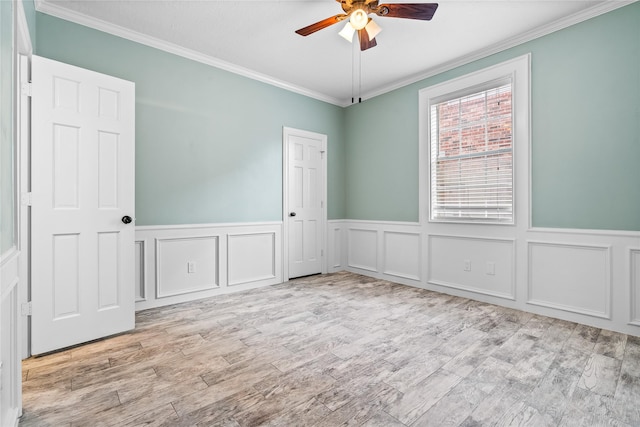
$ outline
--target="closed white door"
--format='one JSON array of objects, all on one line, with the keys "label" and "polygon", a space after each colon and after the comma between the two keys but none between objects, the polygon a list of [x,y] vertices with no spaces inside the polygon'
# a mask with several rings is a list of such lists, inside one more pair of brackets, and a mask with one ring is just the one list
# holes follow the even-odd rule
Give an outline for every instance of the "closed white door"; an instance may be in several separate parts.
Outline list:
[{"label": "closed white door", "polygon": [[288,265],[285,269],[285,279],[299,277],[323,272],[324,241],[326,216],[326,135],[319,134],[285,127],[284,132],[285,166],[286,164],[285,179],[284,202],[285,230],[288,253]]},{"label": "closed white door", "polygon": [[32,63],[32,262],[31,266],[32,322],[32,354],[40,354],[132,329],[135,323],[134,270],[134,170],[135,88],[133,83],[40,57],[34,56]]}]

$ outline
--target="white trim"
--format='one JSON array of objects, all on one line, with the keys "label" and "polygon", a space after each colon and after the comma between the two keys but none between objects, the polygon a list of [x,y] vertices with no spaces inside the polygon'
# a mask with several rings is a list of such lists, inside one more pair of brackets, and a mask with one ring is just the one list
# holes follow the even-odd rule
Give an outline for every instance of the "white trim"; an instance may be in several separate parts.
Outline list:
[{"label": "white trim", "polygon": [[[438,285],[452,288],[501,298],[509,300],[516,301],[516,269],[517,263],[516,242],[516,238],[503,238],[449,234],[440,234],[432,233],[427,235],[427,252],[431,254],[431,243],[433,237],[451,239],[456,239],[473,240],[492,243],[505,243],[510,244],[511,248],[512,263],[511,267],[510,288],[510,293],[503,293],[490,291],[475,287],[467,286],[431,279],[429,274],[426,276],[426,283]],[[426,264],[428,273],[431,272],[431,258],[430,254],[427,258]]]},{"label": "white trim", "polygon": [[[155,238],[155,244],[156,278],[155,282],[156,294],[156,298],[159,299],[193,293],[212,290],[220,288],[219,257],[220,259],[220,235],[203,235],[184,237],[175,237]],[[215,245],[216,252],[215,267],[215,277],[213,283],[200,288],[190,288],[171,293],[162,293],[160,271],[162,266],[161,263],[161,252],[162,243],[173,241],[194,241],[196,240],[213,240]]]},{"label": "white trim", "polygon": [[22,85],[29,82],[30,74],[31,57],[33,52],[33,46],[24,8],[22,1],[14,1],[15,13],[15,50],[14,54],[15,92],[15,152],[16,218],[16,241],[20,251],[16,301],[17,305],[16,322],[13,332],[15,336],[15,352],[18,362],[18,372],[14,374],[16,379],[16,390],[14,390],[17,406],[14,413],[16,427],[22,414],[22,375],[20,360],[30,356],[30,318],[23,316],[18,309],[23,303],[27,303],[30,286],[29,278],[30,264],[30,227],[29,216],[30,208],[21,204],[21,195],[29,191],[30,165],[30,98],[22,94]]},{"label": "white trim", "polygon": [[[235,223],[231,226],[213,224],[208,227],[197,225],[191,227],[163,225],[157,228],[147,227],[142,228],[136,227],[135,241],[148,241],[150,246],[144,258],[146,276],[145,301],[136,301],[136,311],[162,306],[186,302],[209,297],[282,283],[281,261],[282,229],[281,223],[258,223],[250,226]],[[181,240],[191,242],[185,248],[196,256],[199,252],[197,238],[217,236],[216,273],[217,287],[211,289],[199,290],[191,292],[182,292],[186,289],[171,289],[180,291],[174,296],[158,296],[156,285],[158,278],[159,262],[168,263],[164,265],[166,274],[180,274],[186,266],[182,261],[167,257],[157,258],[157,252],[154,248],[157,240]],[[275,275],[265,279],[229,286],[229,261],[228,246],[229,236],[240,235],[250,236],[267,234],[274,236],[273,245],[268,252],[255,255],[247,256],[237,251],[233,254],[239,262],[249,264],[255,261],[264,266],[268,257]],[[182,255],[173,251],[170,255],[175,257]],[[196,272],[201,272],[202,263]]]},{"label": "white trim", "polygon": [[[140,297],[135,300],[136,303],[147,300],[147,262],[146,258],[147,250],[147,239],[135,239],[134,244],[137,248],[139,245],[140,257],[140,264],[138,267],[140,271],[141,281],[140,285],[141,289],[141,293]],[[138,248],[135,249],[138,250]]]},{"label": "white trim", "polygon": [[623,1],[613,0],[609,0],[569,16],[518,35],[512,37],[490,46],[462,56],[391,84],[367,92],[362,95],[363,99],[369,99],[392,91],[440,74],[500,52],[561,30],[633,3],[639,0],[627,0]]},{"label": "white trim", "polygon": [[[534,305],[576,313],[604,319],[611,320],[612,294],[612,268],[611,264],[612,254],[612,245],[606,245],[578,244],[571,243],[529,240],[527,243],[527,264],[528,268],[527,277],[527,294],[526,303]],[[604,312],[595,311],[577,307],[546,301],[532,299],[532,289],[533,283],[532,276],[533,272],[532,251],[533,246],[559,247],[588,250],[600,251],[605,253],[605,275],[606,279],[605,288],[605,308]]]},{"label": "white trim", "polygon": [[328,139],[327,135],[284,126],[282,127],[282,157],[283,161],[282,166],[283,170],[282,189],[282,277],[283,281],[289,280],[289,218],[288,211],[290,213],[288,197],[289,175],[288,167],[289,163],[288,135],[298,135],[307,138],[321,140],[321,149],[322,153],[321,158],[321,185],[322,215],[319,232],[321,240],[321,273],[323,274],[327,273],[328,267],[327,240],[328,242],[327,229],[328,205],[327,201],[328,175]]},{"label": "white trim", "polygon": [[[422,88],[418,91],[419,105],[419,220],[421,224],[433,228],[446,224],[462,224],[492,227],[499,226],[506,228],[515,227],[522,228],[523,224],[528,222],[530,173],[529,168],[530,157],[531,127],[530,123],[531,113],[531,72],[531,54],[528,53],[444,82]],[[460,221],[448,220],[430,220],[431,188],[431,163],[430,148],[431,144],[430,107],[434,99],[450,94],[455,94],[467,89],[477,87],[493,81],[507,77],[511,79],[512,87],[512,143],[513,171],[512,180],[513,198],[512,202],[513,220],[508,223],[478,221],[465,219]]]},{"label": "white trim", "polygon": [[[27,304],[30,287],[30,226],[30,206],[22,205],[22,195],[31,192],[30,181],[31,163],[30,165],[31,100],[21,89],[16,96],[16,129],[17,146],[16,152],[17,156],[16,169],[18,195],[17,199],[18,207],[18,245],[23,253],[20,262],[20,275],[22,279],[19,286],[19,305]],[[21,315],[18,320],[20,355],[24,360],[31,355],[30,348],[30,319]],[[19,87],[30,82],[31,51],[26,53],[19,52],[17,68]],[[29,37],[29,31],[18,31],[18,37]],[[18,26],[26,24],[26,17],[23,23],[18,22]],[[31,41],[22,45],[31,47]],[[21,6],[23,2],[17,2]]]},{"label": "white trim", "polygon": [[466,286],[437,280],[427,280],[428,285],[429,284],[451,288],[484,295],[500,298],[512,301],[516,301],[515,295],[505,294],[500,293],[481,289],[482,288],[470,287]]},{"label": "white trim", "polygon": [[19,282],[20,278],[19,274],[20,252],[15,245],[2,254],[0,261],[0,301],[3,301],[14,289]]},{"label": "white trim", "polygon": [[490,242],[496,242],[509,243],[515,246],[516,239],[507,237],[508,238],[494,237],[485,236],[467,235],[452,234],[434,233],[429,233],[427,237],[430,238],[435,237],[456,239],[475,240]]},{"label": "white trim", "polygon": [[388,226],[413,226],[415,227],[420,226],[420,222],[402,221],[388,221],[380,220],[382,221],[372,220],[344,219],[346,220],[332,220],[335,221],[347,222],[351,224],[360,224],[367,225],[367,224],[379,226],[379,225]]},{"label": "white trim", "polygon": [[640,312],[635,311],[638,304],[638,298],[640,298],[640,280],[636,283],[634,281],[636,277],[640,277],[640,271],[636,271],[635,265],[633,261],[635,257],[640,258],[640,248],[628,248],[628,260],[629,284],[630,306],[629,325],[640,326]]},{"label": "white trim", "polygon": [[191,224],[161,225],[156,225],[136,226],[136,231],[159,231],[180,230],[197,229],[218,228],[245,227],[264,226],[269,226],[271,225],[278,226],[282,225],[282,221],[267,221],[263,222],[254,222],[220,223],[213,223]]},{"label": "white trim", "polygon": [[35,0],[36,10],[43,13],[116,36],[144,45],[220,69],[258,81],[308,97],[339,106],[346,106],[343,101],[312,90],[307,89],[250,69],[242,67],[220,59],[150,36],[77,12],[69,10],[58,5],[42,0]]},{"label": "white trim", "polygon": [[388,248],[387,244],[388,242],[388,236],[393,234],[398,235],[416,236],[418,239],[418,260],[422,259],[423,249],[422,236],[419,230],[414,232],[406,231],[386,230],[382,230],[382,251],[383,251],[381,272],[384,274],[401,278],[412,280],[419,282],[421,281],[421,268],[418,268],[420,271],[419,275],[413,275],[392,271],[387,268]]},{"label": "white trim", "polygon": [[17,246],[13,245],[15,246],[12,246],[0,255],[0,266],[2,266],[6,264],[10,260],[14,257],[18,256],[20,252],[17,248]]},{"label": "white trim", "polygon": [[17,1],[13,3],[16,8],[16,46],[18,50],[18,53],[26,55],[31,56],[33,49],[32,42],[30,36],[28,25],[22,1]]},{"label": "white trim", "polygon": [[[35,6],[37,11],[148,46],[205,64],[312,98],[342,107],[347,107],[351,105],[350,99],[339,99],[289,83],[255,71],[170,43],[161,40],[102,20],[69,10],[44,0],[35,0]],[[502,41],[493,45],[476,51],[418,73],[391,84],[380,87],[362,94],[362,99],[369,99],[392,91],[445,72],[563,29],[633,3],[638,0],[609,0],[559,20]]]},{"label": "white trim", "polygon": [[[635,308],[638,322],[633,322],[633,309],[630,305],[635,297],[640,298],[640,284],[630,265],[640,256],[639,240],[635,236],[583,235],[552,233],[544,234],[530,233],[523,222],[519,227],[508,229],[474,225],[463,227],[434,227],[432,223],[419,226],[383,221],[330,220],[330,231],[342,231],[342,263],[340,269],[401,284],[498,305],[527,312],[633,335],[640,336],[640,300]],[[598,261],[598,265],[585,264],[584,268],[597,272],[599,278],[591,280],[587,300],[579,305],[589,308],[571,307],[572,299],[562,298],[562,304],[555,304],[546,300],[529,302],[530,275],[538,272],[556,274],[542,264],[530,265],[528,246],[530,242],[553,246],[557,245],[601,251],[602,257],[593,254]],[[431,270],[435,264],[432,256],[437,255],[430,243],[436,237],[474,240],[481,243],[510,244],[509,250],[502,246],[495,249],[504,250],[500,268],[509,268],[508,277],[502,276],[500,288],[476,288],[474,280],[460,282],[447,275],[433,277]],[[407,271],[421,271],[421,280],[417,281],[396,275],[386,269],[388,251],[384,250],[384,237],[387,232],[398,233],[421,233],[421,256],[412,258],[412,265],[416,259],[420,266]],[[353,249],[350,235],[352,230],[368,231],[377,237],[375,242],[371,239],[361,246],[356,253],[364,262],[349,262],[349,248]],[[571,264],[572,268],[581,265],[580,252]],[[544,295],[553,295],[554,289],[548,288]],[[480,257],[481,267],[484,261],[483,253],[476,251]],[[477,265],[473,254],[472,265]],[[562,263],[553,267],[562,268]],[[507,254],[512,260],[507,261]]]},{"label": "white trim", "polygon": [[[379,236],[378,229],[369,229],[357,227],[347,227],[347,261],[346,263],[347,267],[356,268],[356,269],[374,272],[379,272]],[[370,266],[362,265],[355,263],[351,263],[352,232],[358,232],[369,233],[373,233],[375,236],[375,240],[374,251],[375,257],[374,266]]]},{"label": "white trim", "polygon": [[536,233],[545,233],[554,234],[561,233],[565,234],[586,235],[608,236],[621,237],[640,238],[640,231],[612,230],[584,229],[555,228],[554,228],[531,227],[526,231]]},{"label": "white trim", "polygon": [[[226,251],[227,255],[227,286],[231,287],[240,285],[251,284],[277,278],[276,257],[275,255],[278,249],[276,246],[276,233],[272,231],[267,231],[265,232],[246,232],[231,234],[232,233],[227,234],[227,247]],[[231,268],[230,267],[230,242],[233,237],[246,236],[262,236],[271,236],[271,252],[273,256],[271,266],[271,273],[268,275],[251,278],[250,280],[238,281],[233,281],[233,283],[229,277]]]},{"label": "white trim", "polygon": [[12,425],[15,427],[19,427],[20,416],[22,415],[21,411],[21,407],[19,408],[10,408],[7,414],[6,415],[6,420],[2,421],[2,425],[8,425],[6,426]]}]

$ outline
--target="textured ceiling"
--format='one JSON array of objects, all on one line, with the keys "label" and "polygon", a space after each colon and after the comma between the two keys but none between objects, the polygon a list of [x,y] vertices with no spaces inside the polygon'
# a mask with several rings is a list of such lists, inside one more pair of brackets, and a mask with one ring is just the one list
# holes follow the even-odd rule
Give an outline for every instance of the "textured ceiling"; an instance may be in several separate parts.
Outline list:
[{"label": "textured ceiling", "polygon": [[[306,37],[298,36],[294,30],[341,12],[340,3],[331,0],[297,1],[137,0],[36,0],[36,7],[40,11],[159,47],[168,46],[174,52],[184,48],[188,56],[229,69],[339,105],[349,105],[353,91],[366,98],[453,66],[584,19],[629,3],[615,0],[591,1],[572,0],[550,1],[503,0],[499,1],[471,0],[442,0],[432,21],[374,17],[383,30],[376,38],[378,46],[361,53],[337,34],[343,25],[337,24]],[[361,60],[361,73],[356,71]]]}]

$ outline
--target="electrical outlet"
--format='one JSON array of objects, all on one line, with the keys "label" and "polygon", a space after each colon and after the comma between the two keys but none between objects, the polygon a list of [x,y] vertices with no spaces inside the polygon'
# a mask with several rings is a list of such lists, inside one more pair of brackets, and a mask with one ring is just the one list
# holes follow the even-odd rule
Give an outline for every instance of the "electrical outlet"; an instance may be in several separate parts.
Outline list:
[{"label": "electrical outlet", "polygon": [[486,265],[486,274],[489,275],[495,275],[495,262],[487,262]]},{"label": "electrical outlet", "polygon": [[195,273],[196,271],[196,263],[192,261],[191,261],[187,263],[187,272],[190,273]]},{"label": "electrical outlet", "polygon": [[464,261],[464,265],[463,269],[468,272],[471,271],[471,261],[467,259],[465,260]]}]

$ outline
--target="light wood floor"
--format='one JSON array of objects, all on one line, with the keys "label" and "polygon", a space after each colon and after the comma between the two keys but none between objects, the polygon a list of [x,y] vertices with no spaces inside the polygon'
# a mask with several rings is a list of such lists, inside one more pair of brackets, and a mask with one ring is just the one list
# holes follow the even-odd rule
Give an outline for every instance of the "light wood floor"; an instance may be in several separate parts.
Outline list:
[{"label": "light wood floor", "polygon": [[314,426],[482,426],[486,425],[569,426],[640,426],[640,338],[634,337],[346,273],[299,279],[272,287],[139,312],[136,331],[23,363],[24,413],[20,426],[123,426],[146,425],[187,426]]}]

